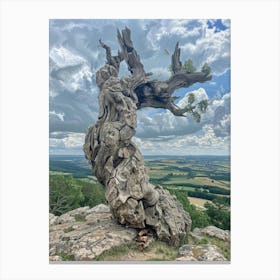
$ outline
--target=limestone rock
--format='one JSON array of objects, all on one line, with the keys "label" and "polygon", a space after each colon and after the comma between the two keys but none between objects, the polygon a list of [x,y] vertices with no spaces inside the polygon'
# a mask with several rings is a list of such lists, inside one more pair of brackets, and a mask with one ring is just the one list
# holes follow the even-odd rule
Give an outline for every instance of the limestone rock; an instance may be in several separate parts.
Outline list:
[{"label": "limestone rock", "polygon": [[223,230],[214,226],[209,226],[202,229],[201,232],[212,237],[215,237],[225,241],[230,241],[230,232],[227,230]]},{"label": "limestone rock", "polygon": [[86,207],[76,209],[56,218],[59,223],[53,223],[54,217],[50,215],[49,251],[50,255],[50,261],[73,260],[78,261],[93,260],[105,251],[113,247],[128,243],[136,239],[137,233],[135,229],[121,226],[112,218],[112,214],[108,206],[102,204],[92,208]]},{"label": "limestone rock", "polygon": [[195,228],[190,234],[193,238],[197,240],[201,240],[203,237],[203,235],[207,235],[211,237],[215,237],[222,240],[229,242],[230,242],[230,231],[221,229],[211,225],[201,229],[199,228]]},{"label": "limestone rock", "polygon": [[180,261],[226,261],[226,259],[220,251],[218,247],[215,245],[185,245],[179,248],[179,257],[175,260]]},{"label": "limestone rock", "polygon": [[49,224],[52,225],[56,224],[57,218],[59,218],[54,215],[55,214],[50,213],[49,214]]},{"label": "limestone rock", "polygon": [[52,256],[50,256],[49,259],[51,261],[62,261],[62,258],[60,256],[56,255]]}]

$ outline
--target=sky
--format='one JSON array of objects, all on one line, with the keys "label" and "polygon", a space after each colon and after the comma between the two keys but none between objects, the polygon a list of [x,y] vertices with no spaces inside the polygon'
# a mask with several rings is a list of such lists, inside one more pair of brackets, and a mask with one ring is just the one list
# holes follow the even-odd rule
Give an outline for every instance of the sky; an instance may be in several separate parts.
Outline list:
[{"label": "sky", "polygon": [[[187,99],[188,94],[192,92],[198,100],[207,99],[209,103],[207,110],[202,116],[200,124],[189,116],[185,117],[177,117],[167,110],[151,108],[138,109],[136,135],[132,138],[144,155],[229,155],[230,149],[230,21],[222,19],[184,20],[142,20],[128,20],[62,19],[49,20],[49,132],[50,154],[83,154],[82,147],[87,128],[97,121],[98,111],[98,88],[95,81],[95,73],[106,62],[105,51],[99,45],[98,40],[100,39],[111,47],[113,54],[117,54],[119,48],[116,35],[117,28],[122,29],[126,27],[131,28],[131,35],[135,48],[140,56],[146,72],[153,72],[151,79],[166,80],[171,76],[168,68],[171,63],[171,56],[178,41],[181,49],[181,61],[191,58],[194,65],[198,70],[205,62],[209,64],[212,70],[212,80],[204,83],[197,83],[190,87],[177,90],[174,95],[179,97],[175,103],[179,106],[184,106]],[[124,62],[122,62],[119,77],[130,75]]]}]

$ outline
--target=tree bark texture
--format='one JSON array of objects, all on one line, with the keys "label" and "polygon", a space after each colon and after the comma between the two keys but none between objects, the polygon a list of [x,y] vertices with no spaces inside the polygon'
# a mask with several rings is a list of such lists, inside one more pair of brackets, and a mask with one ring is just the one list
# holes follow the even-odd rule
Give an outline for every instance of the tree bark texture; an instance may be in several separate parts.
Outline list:
[{"label": "tree bark texture", "polygon": [[[170,110],[174,115],[182,116],[186,113],[195,114],[197,109],[192,99],[185,108],[179,108],[172,102],[176,99],[171,96],[175,89],[189,86],[196,82],[203,82],[212,78],[201,72],[193,73],[184,73],[180,59],[180,50],[177,43],[172,59],[172,70],[174,74],[168,81],[157,81],[149,79],[150,74],[145,73],[143,65],[133,45],[129,28],[117,32],[120,49],[117,56],[112,56],[110,47],[105,44],[100,40],[100,44],[106,51],[107,63],[96,72],[96,81],[100,91],[99,96],[99,114],[98,121],[88,129],[85,140],[84,149],[85,155],[92,167],[93,173],[105,187],[106,191],[105,195],[114,216],[121,224],[140,229],[145,228],[153,229],[159,239],[176,246],[183,241],[191,227],[191,220],[189,214],[183,210],[182,206],[174,196],[160,186],[155,186],[150,183],[141,153],[132,140],[137,124],[137,109],[145,107],[164,108]],[[131,73],[129,77],[118,78],[119,66],[123,59]]]}]

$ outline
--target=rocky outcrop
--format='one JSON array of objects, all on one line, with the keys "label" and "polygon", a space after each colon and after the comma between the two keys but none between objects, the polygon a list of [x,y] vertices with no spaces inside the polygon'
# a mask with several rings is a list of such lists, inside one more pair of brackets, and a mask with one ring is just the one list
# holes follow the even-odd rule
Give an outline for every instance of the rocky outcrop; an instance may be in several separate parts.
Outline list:
[{"label": "rocky outcrop", "polygon": [[215,237],[224,241],[230,242],[230,231],[226,230],[223,230],[214,226],[207,226],[207,227],[200,229],[201,228],[196,228],[190,233],[191,237],[195,239],[196,240],[201,240],[204,236],[204,235],[212,237]]},{"label": "rocky outcrop", "polygon": [[182,246],[179,250],[179,257],[175,260],[180,261],[226,261],[226,259],[220,251],[218,247],[215,245],[204,244],[202,245],[186,245]]},{"label": "rocky outcrop", "polygon": [[112,215],[108,206],[101,204],[92,208],[87,207],[79,208],[64,214],[59,217],[50,214],[49,239],[49,249],[50,261],[73,260],[78,261],[93,260],[99,255],[113,247],[123,245],[135,240],[137,233],[135,229],[122,226],[117,223],[112,217]]},{"label": "rocky outcrop", "polygon": [[[145,252],[149,251],[149,245],[155,240],[152,229],[145,229],[139,230],[121,225],[117,221],[113,216],[108,205],[101,204],[92,208],[86,207],[78,208],[68,212],[60,216],[56,216],[50,213],[49,218],[49,262],[70,261],[94,261],[103,253],[117,246],[131,245],[132,251],[128,256],[122,256],[122,260],[145,260]],[[184,245],[179,248],[177,261],[225,261],[226,259],[223,255],[218,247],[210,243],[213,236],[220,239],[224,244],[229,242],[229,236],[227,236],[228,231],[224,231],[215,227],[210,226],[202,229],[196,229],[190,233],[190,237],[194,240],[199,242],[204,236],[210,236],[208,245],[193,245],[195,244]],[[152,258],[158,258],[155,254]]]}]

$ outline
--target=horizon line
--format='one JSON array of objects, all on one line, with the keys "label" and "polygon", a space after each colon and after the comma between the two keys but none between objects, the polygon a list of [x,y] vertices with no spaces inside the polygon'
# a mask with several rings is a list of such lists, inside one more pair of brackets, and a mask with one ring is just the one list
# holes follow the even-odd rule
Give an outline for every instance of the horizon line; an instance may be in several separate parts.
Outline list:
[{"label": "horizon line", "polygon": [[[143,154],[143,156],[176,156],[180,157],[187,156],[232,156],[229,154],[222,154],[224,155],[218,154],[187,154],[183,155],[171,154]],[[85,156],[82,154],[49,154],[49,156]]]}]

